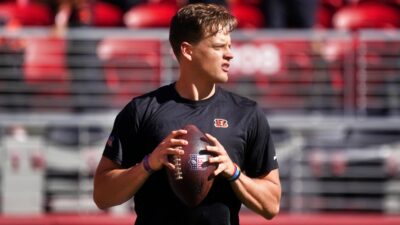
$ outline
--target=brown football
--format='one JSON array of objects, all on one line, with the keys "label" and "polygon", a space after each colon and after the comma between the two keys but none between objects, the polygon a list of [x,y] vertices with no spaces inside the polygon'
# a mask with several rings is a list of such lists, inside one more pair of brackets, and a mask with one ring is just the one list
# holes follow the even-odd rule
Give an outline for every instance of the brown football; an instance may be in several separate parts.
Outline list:
[{"label": "brown football", "polygon": [[200,204],[207,195],[213,183],[213,173],[216,168],[216,165],[208,163],[208,159],[211,155],[205,150],[207,145],[209,145],[208,139],[206,137],[195,125],[190,124],[183,127],[183,129],[187,130],[187,134],[180,136],[179,139],[184,139],[188,141],[188,145],[181,147],[184,151],[184,155],[178,156],[173,156],[169,157],[170,162],[174,164],[176,168],[175,170],[167,170],[169,183],[173,191],[182,202],[188,206],[192,207]]}]

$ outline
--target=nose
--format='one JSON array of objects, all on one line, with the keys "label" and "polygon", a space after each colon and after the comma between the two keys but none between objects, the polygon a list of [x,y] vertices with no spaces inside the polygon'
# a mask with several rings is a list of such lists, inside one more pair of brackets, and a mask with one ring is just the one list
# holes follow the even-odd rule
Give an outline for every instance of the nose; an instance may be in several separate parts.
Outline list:
[{"label": "nose", "polygon": [[232,51],[230,47],[228,47],[224,54],[224,59],[227,59],[228,61],[234,58],[234,56]]}]

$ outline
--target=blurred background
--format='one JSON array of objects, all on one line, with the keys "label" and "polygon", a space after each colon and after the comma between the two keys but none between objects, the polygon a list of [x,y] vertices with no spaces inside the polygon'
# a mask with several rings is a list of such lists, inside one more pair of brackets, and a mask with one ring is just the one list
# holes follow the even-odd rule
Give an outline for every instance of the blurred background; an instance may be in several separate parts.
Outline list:
[{"label": "blurred background", "polygon": [[[244,225],[267,224],[400,224],[400,0],[213,0],[203,1],[226,5],[238,19],[239,27],[232,35],[232,46],[235,56],[231,66],[230,79],[225,88],[257,101],[265,111],[271,126],[279,160],[283,193],[280,215],[270,223],[243,207],[241,218]],[[170,0],[0,0],[0,224],[30,225],[35,224],[134,224],[133,201],[103,212],[98,210],[92,201],[93,175],[117,113],[132,98],[175,80],[178,69],[168,41],[168,26],[171,18],[180,6],[198,1]]]}]

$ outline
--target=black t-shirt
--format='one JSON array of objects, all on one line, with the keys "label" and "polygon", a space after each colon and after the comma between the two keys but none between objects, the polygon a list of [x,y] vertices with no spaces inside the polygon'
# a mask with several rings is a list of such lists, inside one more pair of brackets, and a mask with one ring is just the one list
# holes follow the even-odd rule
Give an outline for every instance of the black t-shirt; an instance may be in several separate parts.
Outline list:
[{"label": "black t-shirt", "polygon": [[[199,129],[216,137],[225,148],[233,162],[237,163],[244,173],[251,178],[266,174],[272,170],[278,168],[273,142],[271,138],[270,129],[264,113],[255,102],[217,87],[216,92],[211,98],[199,101],[193,101],[180,97],[175,89],[174,84],[170,84],[147,94],[133,99],[116,117],[113,129],[104,151],[103,155],[119,164],[124,168],[128,168],[142,161],[143,157],[152,152],[156,147],[172,130],[176,130],[190,123],[196,125]],[[186,207],[174,194],[169,186],[166,171],[163,169],[152,174],[145,183],[134,196],[137,219],[135,225],[170,225],[191,225],[196,224],[235,225],[239,224],[238,214],[241,207],[241,203],[234,193],[228,181],[220,177],[216,177],[209,193],[200,205],[193,208]]]}]

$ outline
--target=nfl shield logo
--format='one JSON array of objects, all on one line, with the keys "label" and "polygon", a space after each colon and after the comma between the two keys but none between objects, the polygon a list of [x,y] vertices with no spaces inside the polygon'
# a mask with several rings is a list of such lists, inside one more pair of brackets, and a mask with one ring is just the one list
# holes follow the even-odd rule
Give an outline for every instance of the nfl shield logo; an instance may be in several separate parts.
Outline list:
[{"label": "nfl shield logo", "polygon": [[190,154],[189,163],[190,166],[192,170],[206,170],[206,164],[208,161],[208,155]]}]

